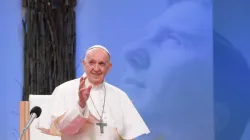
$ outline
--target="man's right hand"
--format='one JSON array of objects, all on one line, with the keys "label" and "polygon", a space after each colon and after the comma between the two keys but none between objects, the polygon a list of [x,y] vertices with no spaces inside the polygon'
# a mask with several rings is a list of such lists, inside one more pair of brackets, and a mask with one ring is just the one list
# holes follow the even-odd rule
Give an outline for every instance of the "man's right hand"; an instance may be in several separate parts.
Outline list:
[{"label": "man's right hand", "polygon": [[87,77],[81,77],[80,79],[79,92],[78,90],[79,101],[79,105],[82,109],[83,108],[86,106],[86,103],[90,95],[90,91],[92,87],[93,86],[86,87],[85,85],[85,81]]}]

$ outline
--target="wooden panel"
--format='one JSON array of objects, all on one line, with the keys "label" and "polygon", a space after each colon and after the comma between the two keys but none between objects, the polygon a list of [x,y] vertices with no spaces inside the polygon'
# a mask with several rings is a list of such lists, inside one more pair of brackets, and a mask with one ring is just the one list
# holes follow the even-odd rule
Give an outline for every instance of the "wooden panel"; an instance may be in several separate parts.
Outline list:
[{"label": "wooden panel", "polygon": [[[30,109],[29,104],[29,102],[27,101],[21,101],[20,104],[20,117],[19,124],[20,122],[19,129],[19,134],[20,134],[27,123],[29,119],[30,114],[29,116]],[[22,139],[23,140],[30,140],[30,130],[28,129],[24,135]]]},{"label": "wooden panel", "polygon": [[[23,35],[24,39],[23,53],[23,70],[24,68],[23,94],[22,101],[29,101],[29,95],[51,95],[55,88],[59,85],[76,77],[76,68],[81,67],[81,59],[75,59],[76,51],[76,16],[75,12],[74,7],[76,0],[22,0],[24,4],[23,11],[23,26],[25,31]],[[63,3],[64,1],[65,5]]]}]

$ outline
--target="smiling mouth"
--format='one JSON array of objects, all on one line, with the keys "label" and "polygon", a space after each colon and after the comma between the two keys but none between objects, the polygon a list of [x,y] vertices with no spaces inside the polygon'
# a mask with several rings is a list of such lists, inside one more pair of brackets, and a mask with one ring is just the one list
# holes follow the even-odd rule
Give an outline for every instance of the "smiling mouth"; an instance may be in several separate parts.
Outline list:
[{"label": "smiling mouth", "polygon": [[90,73],[95,76],[100,76],[101,74],[94,73]]},{"label": "smiling mouth", "polygon": [[142,82],[132,78],[127,78],[123,81],[125,81],[125,84],[134,85],[140,88],[146,88],[146,85]]}]

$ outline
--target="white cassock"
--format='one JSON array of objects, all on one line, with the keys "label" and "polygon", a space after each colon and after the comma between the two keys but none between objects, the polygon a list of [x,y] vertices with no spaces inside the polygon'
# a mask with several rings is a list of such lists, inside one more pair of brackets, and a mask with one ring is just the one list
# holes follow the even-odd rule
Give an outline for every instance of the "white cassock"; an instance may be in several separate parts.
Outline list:
[{"label": "white cassock", "polygon": [[[79,78],[64,83],[56,87],[52,95],[53,107],[51,111],[45,115],[41,116],[38,120],[37,128],[41,128],[49,130],[51,123],[59,116],[65,114],[63,119],[60,122],[57,128],[65,134],[61,136],[61,140],[112,140],[129,139],[133,139],[141,135],[151,133],[134,106],[131,101],[128,97],[125,92],[116,87],[105,82],[101,85],[97,87],[93,87],[91,90],[89,99],[87,101],[87,106],[83,109],[80,108],[78,104],[78,91],[80,80]],[[103,114],[103,122],[108,124],[104,128],[104,133],[100,133],[100,126],[96,125],[100,118],[98,111],[101,116],[103,108],[104,101],[105,100],[105,104]],[[105,92],[106,90],[106,99],[104,98]],[[88,85],[88,81],[86,79],[86,85]]]}]

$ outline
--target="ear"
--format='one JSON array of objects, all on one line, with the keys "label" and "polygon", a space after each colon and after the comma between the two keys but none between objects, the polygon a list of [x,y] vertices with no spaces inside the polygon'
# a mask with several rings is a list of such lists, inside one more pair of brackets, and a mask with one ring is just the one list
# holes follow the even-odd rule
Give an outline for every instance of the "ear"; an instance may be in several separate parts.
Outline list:
[{"label": "ear", "polygon": [[82,61],[83,68],[85,68],[86,64],[86,62],[84,58]]},{"label": "ear", "polygon": [[84,59],[82,59],[82,64],[85,65],[86,64],[86,60]]},{"label": "ear", "polygon": [[108,67],[108,69],[107,73],[109,73],[109,71],[110,71],[112,67],[112,63],[110,63]]}]

